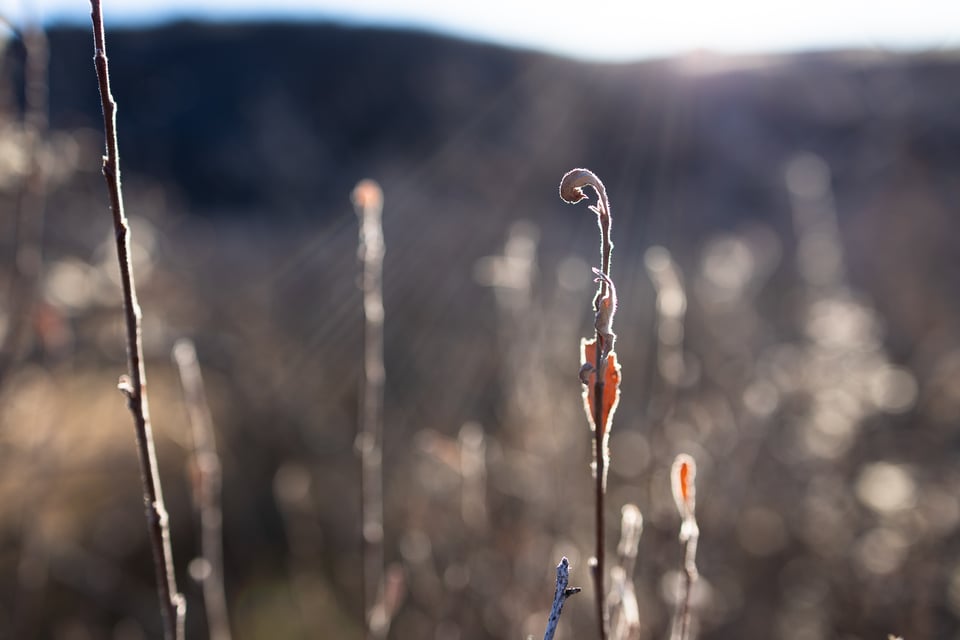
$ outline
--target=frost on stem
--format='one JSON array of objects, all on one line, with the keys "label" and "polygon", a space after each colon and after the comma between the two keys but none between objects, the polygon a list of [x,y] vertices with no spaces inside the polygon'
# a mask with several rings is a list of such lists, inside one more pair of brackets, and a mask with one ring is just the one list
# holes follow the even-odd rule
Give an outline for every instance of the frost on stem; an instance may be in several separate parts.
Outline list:
[{"label": "frost on stem", "polygon": [[599,287],[593,303],[595,314],[595,337],[581,340],[581,365],[578,376],[584,386],[583,397],[584,406],[591,429],[595,433],[594,466],[604,489],[606,484],[606,470],[609,459],[609,431],[613,415],[619,402],[620,368],[614,348],[616,336],[613,330],[613,322],[617,306],[616,288],[610,277],[610,268],[613,245],[610,235],[611,224],[610,205],[603,182],[589,169],[576,168],[563,175],[559,189],[561,198],[572,205],[588,198],[583,188],[590,187],[597,193],[597,202],[588,208],[596,214],[601,235],[601,267],[593,269]]},{"label": "frost on stem", "polygon": [[610,234],[611,224],[610,206],[604,185],[594,173],[586,169],[578,168],[565,173],[561,181],[558,193],[565,202],[575,204],[587,198],[584,188],[589,186],[596,192],[598,200],[588,208],[596,214],[601,238],[601,261],[599,269],[594,269],[599,286],[593,301],[595,334],[593,338],[581,340],[581,363],[579,377],[584,386],[583,397],[585,412],[593,434],[593,467],[595,483],[595,530],[596,550],[590,564],[594,584],[600,640],[606,640],[608,632],[608,614],[604,566],[605,545],[604,498],[609,460],[609,435],[612,418],[619,401],[620,369],[614,349],[615,335],[612,330],[617,304],[616,290],[610,276],[610,268],[613,245]]},{"label": "frost on stem", "polygon": [[595,281],[600,283],[606,287],[606,291],[602,296],[597,307],[594,326],[602,345],[602,350],[600,356],[601,365],[605,364],[609,355],[613,352],[616,336],[612,329],[614,316],[617,309],[617,296],[615,287],[610,277],[595,268],[593,270],[597,277]]},{"label": "frost on stem", "polygon": [[[598,358],[597,339],[581,339],[581,360],[580,379],[584,386],[583,395],[584,408],[591,430],[597,434],[601,446],[593,454],[601,456],[604,470],[602,481],[606,484],[606,475],[605,470],[609,462],[609,435],[613,416],[619,404],[620,392],[621,369],[615,352],[611,352],[604,357],[601,352]],[[598,362],[602,373],[599,377],[596,370]],[[599,404],[596,398],[600,398]]]}]

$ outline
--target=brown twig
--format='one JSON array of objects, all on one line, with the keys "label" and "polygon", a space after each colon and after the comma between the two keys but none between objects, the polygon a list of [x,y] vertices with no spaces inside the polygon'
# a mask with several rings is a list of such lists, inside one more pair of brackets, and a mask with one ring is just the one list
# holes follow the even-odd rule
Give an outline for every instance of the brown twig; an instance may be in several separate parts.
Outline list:
[{"label": "brown twig", "polygon": [[358,255],[362,265],[362,283],[364,324],[364,363],[361,413],[357,444],[361,467],[361,495],[363,559],[363,597],[364,625],[367,638],[384,638],[389,628],[390,620],[383,602],[384,588],[382,443],[383,433],[383,400],[385,373],[383,358],[383,334],[382,263],[385,250],[381,222],[383,195],[380,186],[372,180],[363,180],[353,189],[352,200],[360,222]]},{"label": "brown twig", "polygon": [[580,371],[580,378],[585,387],[585,404],[594,434],[595,507],[595,527],[596,549],[590,565],[594,583],[600,640],[606,640],[608,627],[608,614],[606,603],[604,563],[605,548],[604,501],[609,456],[608,449],[610,424],[618,399],[618,389],[614,389],[614,398],[610,402],[606,394],[608,384],[619,384],[619,370],[613,349],[616,336],[611,329],[617,304],[616,293],[610,274],[612,250],[610,205],[604,185],[594,173],[586,169],[578,168],[565,173],[560,185],[560,197],[569,204],[577,203],[587,198],[582,188],[591,186],[598,195],[597,203],[588,207],[596,214],[601,236],[601,269],[594,269],[599,287],[593,302],[596,334],[593,342],[594,362],[589,361],[588,351],[589,343],[582,342],[581,349],[585,360]]},{"label": "brown twig", "polygon": [[141,310],[137,299],[131,262],[129,224],[123,208],[116,123],[116,103],[111,93],[102,14],[100,0],[90,0],[95,46],[95,63],[103,112],[106,149],[102,167],[108,190],[114,225],[123,295],[123,304],[126,327],[129,374],[121,377],[119,388],[126,395],[134,423],[143,485],[148,529],[155,569],[166,640],[178,640],[182,638],[186,604],[176,585],[170,541],[167,511],[164,504],[150,421],[141,335]]},{"label": "brown twig", "polygon": [[200,540],[203,571],[200,577],[207,617],[210,640],[230,640],[231,636],[224,584],[222,544],[222,513],[220,500],[222,481],[221,463],[217,452],[212,418],[206,395],[201,371],[193,342],[187,339],[181,339],[175,344],[172,355],[177,366],[192,434],[193,448],[192,454],[194,502],[199,513],[201,533]]}]

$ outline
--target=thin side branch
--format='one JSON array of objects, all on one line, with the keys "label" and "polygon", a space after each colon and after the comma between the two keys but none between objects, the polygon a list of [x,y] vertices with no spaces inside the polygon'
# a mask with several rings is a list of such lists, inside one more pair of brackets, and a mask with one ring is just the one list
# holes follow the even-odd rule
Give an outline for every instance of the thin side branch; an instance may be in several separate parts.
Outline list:
[{"label": "thin side branch", "polygon": [[187,339],[177,341],[173,351],[173,358],[177,366],[192,434],[193,448],[192,456],[194,503],[199,513],[201,558],[204,564],[201,580],[208,624],[209,638],[213,640],[231,640],[231,636],[224,584],[222,542],[222,521],[221,498],[222,475],[220,459],[217,452],[212,417],[206,395],[201,371],[193,342]]},{"label": "thin side branch", "polygon": [[582,588],[576,587],[568,587],[569,579],[570,565],[567,557],[563,557],[557,567],[557,573],[555,594],[544,637],[544,640],[553,640],[554,636],[562,611],[564,605],[568,597],[580,592]]},{"label": "thin side branch", "polygon": [[178,593],[175,579],[167,513],[164,504],[150,421],[141,335],[141,312],[137,299],[130,255],[129,224],[124,212],[120,175],[118,144],[116,129],[116,104],[111,91],[100,0],[90,0],[95,46],[95,63],[103,112],[106,149],[102,169],[107,185],[116,238],[116,242],[123,295],[123,306],[126,325],[129,374],[121,377],[119,388],[125,393],[134,423],[144,494],[144,501],[164,628],[164,635],[167,640],[182,640],[186,605],[183,596]]}]

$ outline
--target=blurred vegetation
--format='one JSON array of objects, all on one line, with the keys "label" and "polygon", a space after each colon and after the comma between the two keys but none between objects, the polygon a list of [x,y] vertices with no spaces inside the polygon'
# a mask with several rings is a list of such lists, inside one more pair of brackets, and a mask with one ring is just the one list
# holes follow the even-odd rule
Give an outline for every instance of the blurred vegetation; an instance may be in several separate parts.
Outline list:
[{"label": "blurred vegetation", "polygon": [[[595,630],[586,560],[592,546],[590,439],[580,403],[578,340],[592,331],[590,266],[596,259],[594,220],[556,197],[558,179],[573,166],[588,166],[604,179],[612,201],[618,342],[624,390],[613,429],[608,522],[616,523],[623,503],[637,503],[645,519],[636,571],[643,639],[663,636],[669,626],[681,554],[668,470],[678,451],[697,458],[701,577],[694,598],[699,638],[868,639],[896,632],[911,640],[960,638],[960,343],[956,238],[960,237],[960,60],[955,53],[842,52],[784,57],[723,58],[706,54],[627,65],[595,65],[420,34],[317,26],[179,24],[146,31],[109,30],[108,37],[144,327],[153,415],[180,583],[188,598],[188,638],[206,635],[201,589],[187,570],[200,545],[187,465],[191,435],[170,350],[179,337],[194,339],[209,394],[222,466],[226,591],[236,638],[361,637],[360,475],[354,448],[360,402],[363,322],[351,188],[360,177],[375,177],[384,189],[385,427],[385,554],[405,593],[390,633],[393,638],[515,638],[542,634],[560,555],[572,561],[571,583],[586,590],[567,603],[557,638],[588,638]],[[28,328],[0,382],[0,638],[158,638],[160,628],[129,417],[114,383],[126,365],[112,232],[100,171],[101,139],[90,33],[64,28],[49,32],[50,124],[37,153],[47,182],[41,271],[33,304],[11,305],[23,191],[33,155],[25,107],[22,41],[5,41],[0,98],[0,321],[5,337],[19,317]]]}]

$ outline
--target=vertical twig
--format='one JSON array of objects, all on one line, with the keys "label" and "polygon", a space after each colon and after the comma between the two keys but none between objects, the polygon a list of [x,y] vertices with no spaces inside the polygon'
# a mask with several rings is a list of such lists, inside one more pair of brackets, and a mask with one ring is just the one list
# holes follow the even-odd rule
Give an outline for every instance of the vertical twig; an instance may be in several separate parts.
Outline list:
[{"label": "vertical twig", "polygon": [[696,467],[695,460],[687,454],[681,454],[676,457],[671,470],[671,484],[678,511],[681,517],[680,541],[683,546],[683,578],[680,582],[678,598],[678,606],[670,640],[688,640],[689,634],[693,586],[698,578],[698,571],[696,565],[696,554],[699,535],[699,530],[695,515],[695,487]]},{"label": "vertical twig", "polygon": [[625,504],[621,510],[621,537],[617,548],[618,562],[629,579],[633,579],[638,551],[638,547],[643,530],[643,517],[639,508],[633,504]]},{"label": "vertical twig", "polygon": [[482,535],[488,530],[488,520],[486,494],[487,471],[486,466],[486,443],[483,430],[478,423],[468,422],[461,429],[458,436],[459,454],[459,469],[461,481],[461,520],[472,533]]},{"label": "vertical twig", "polygon": [[665,384],[669,400],[665,402],[664,413],[671,409],[672,400],[688,375],[686,370],[684,350],[684,326],[687,307],[687,299],[681,271],[668,250],[663,247],[655,246],[645,251],[644,260],[647,271],[654,286],[656,295],[656,332],[657,336],[656,365],[659,376]]},{"label": "vertical twig", "polygon": [[182,639],[186,604],[182,595],[177,592],[169,533],[168,516],[163,499],[150,421],[141,335],[141,310],[137,300],[131,263],[129,225],[123,207],[116,126],[116,104],[111,91],[100,0],[91,0],[91,13],[95,45],[95,63],[103,112],[106,149],[102,167],[108,190],[114,225],[123,295],[123,304],[126,327],[129,374],[120,378],[119,388],[125,393],[134,422],[144,493],[148,529],[155,569],[166,640]]},{"label": "vertical twig", "polygon": [[581,591],[580,587],[568,587],[570,567],[567,557],[563,557],[557,567],[557,573],[555,595],[545,631],[544,640],[553,640],[557,625],[561,615],[563,607],[567,598]]},{"label": "vertical twig", "polygon": [[10,323],[0,346],[0,381],[4,378],[19,357],[34,309],[37,289],[42,269],[42,244],[47,192],[46,144],[48,125],[48,63],[49,55],[47,37],[40,26],[30,26],[19,32],[25,50],[24,87],[25,100],[24,117],[24,139],[30,161],[19,191],[15,219],[15,244],[10,287],[9,306],[11,310]]},{"label": "vertical twig", "polygon": [[222,483],[221,463],[217,452],[212,418],[206,395],[201,371],[193,342],[183,338],[175,344],[172,354],[178,370],[192,434],[193,448],[193,480],[194,502],[199,512],[201,533],[201,558],[204,564],[201,580],[209,630],[210,640],[230,640],[231,636],[224,584],[222,544],[222,513],[220,500]]},{"label": "vertical twig", "polygon": [[611,568],[611,584],[608,602],[608,610],[611,616],[610,635],[615,640],[636,640],[640,633],[639,609],[633,584],[639,542],[643,529],[643,519],[639,508],[632,504],[625,504],[621,511],[621,535],[617,550],[617,565]]},{"label": "vertical twig", "polygon": [[594,581],[600,640],[606,640],[608,627],[608,614],[606,603],[604,563],[605,548],[604,503],[607,472],[609,464],[609,434],[612,418],[619,400],[620,369],[614,351],[615,335],[611,329],[617,304],[616,293],[610,274],[612,250],[610,206],[604,185],[592,171],[580,168],[567,172],[560,183],[560,197],[569,204],[577,203],[587,198],[582,188],[591,186],[598,195],[597,203],[588,207],[596,214],[601,236],[601,269],[594,269],[599,287],[593,303],[595,314],[595,339],[581,342],[583,361],[579,376],[585,388],[584,395],[585,407],[594,435],[593,449],[595,480],[595,529],[596,547],[591,569]]},{"label": "vertical twig", "polygon": [[364,360],[362,400],[359,430],[356,443],[361,465],[361,489],[364,627],[368,638],[384,638],[390,623],[382,601],[384,561],[383,543],[382,454],[383,420],[383,393],[385,377],[383,358],[383,331],[384,313],[382,295],[382,264],[385,251],[381,223],[383,196],[380,186],[372,180],[363,180],[353,189],[352,200],[360,222],[358,256],[362,265],[362,283],[364,323]]}]

